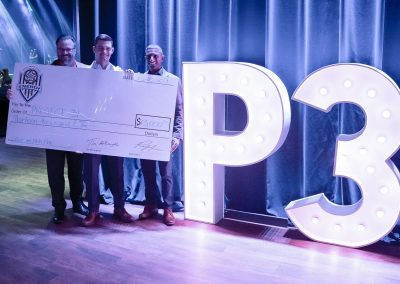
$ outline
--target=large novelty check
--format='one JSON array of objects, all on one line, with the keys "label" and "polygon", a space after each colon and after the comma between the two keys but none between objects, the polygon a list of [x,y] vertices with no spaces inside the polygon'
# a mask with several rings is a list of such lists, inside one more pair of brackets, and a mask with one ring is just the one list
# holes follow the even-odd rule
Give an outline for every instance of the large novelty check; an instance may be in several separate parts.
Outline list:
[{"label": "large novelty check", "polygon": [[109,71],[55,66],[17,63],[14,70],[14,78],[12,86],[14,95],[10,102],[6,143],[15,145],[127,157],[131,157],[167,161],[170,157],[171,141],[178,81],[176,78],[134,73],[133,79],[124,78],[124,72]]}]

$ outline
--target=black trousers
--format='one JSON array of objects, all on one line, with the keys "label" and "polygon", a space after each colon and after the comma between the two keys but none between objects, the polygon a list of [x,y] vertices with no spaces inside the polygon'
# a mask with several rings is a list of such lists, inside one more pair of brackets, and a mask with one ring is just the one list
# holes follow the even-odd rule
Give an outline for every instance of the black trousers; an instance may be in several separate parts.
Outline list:
[{"label": "black trousers", "polygon": [[114,198],[114,209],[124,209],[124,187],[123,164],[123,158],[121,157],[90,154],[84,154],[84,178],[86,186],[86,195],[88,202],[88,207],[91,212],[98,212],[100,205],[99,173],[99,167],[101,162],[104,162],[110,181],[110,188]]},{"label": "black trousers", "polygon": [[65,160],[67,160],[68,173],[68,177],[70,188],[70,199],[74,204],[82,199],[83,185],[83,155],[74,152],[46,149],[46,157],[48,180],[52,197],[52,204],[56,211],[63,211],[66,207],[66,202],[64,196],[65,187],[64,170]]},{"label": "black trousers", "polygon": [[163,201],[162,208],[171,208],[174,200],[173,191],[172,163],[172,161],[167,162],[161,161],[147,160],[141,159],[141,164],[145,185],[145,192],[146,204],[157,206],[158,196],[158,189],[156,181],[156,167],[158,163],[161,179],[161,183],[162,187],[161,194],[162,192]]}]

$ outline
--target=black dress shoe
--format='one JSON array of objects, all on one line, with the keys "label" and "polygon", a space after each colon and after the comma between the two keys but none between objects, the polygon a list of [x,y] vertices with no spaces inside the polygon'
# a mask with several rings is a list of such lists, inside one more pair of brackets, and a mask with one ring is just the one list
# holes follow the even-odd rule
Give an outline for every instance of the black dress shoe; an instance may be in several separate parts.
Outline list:
[{"label": "black dress shoe", "polygon": [[60,213],[60,212],[58,213],[56,212],[53,217],[52,219],[54,224],[61,224],[63,222],[64,218],[64,213]]},{"label": "black dress shoe", "polygon": [[89,214],[89,210],[87,206],[82,202],[84,201],[80,201],[73,203],[73,211],[76,213],[87,216]]}]

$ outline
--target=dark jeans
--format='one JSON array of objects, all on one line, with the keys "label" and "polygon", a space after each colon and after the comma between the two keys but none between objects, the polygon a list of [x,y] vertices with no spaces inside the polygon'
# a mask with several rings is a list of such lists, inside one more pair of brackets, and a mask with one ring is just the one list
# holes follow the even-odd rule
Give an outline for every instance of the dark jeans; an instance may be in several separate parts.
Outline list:
[{"label": "dark jeans", "polygon": [[120,209],[124,208],[124,188],[123,165],[123,158],[114,156],[106,156],[91,154],[84,154],[84,179],[86,187],[86,195],[88,202],[88,207],[91,212],[98,212],[100,204],[99,173],[99,167],[102,160],[109,174],[110,188],[114,198],[114,209]]},{"label": "dark jeans", "polygon": [[174,200],[173,191],[172,165],[172,161],[167,162],[161,161],[146,160],[142,159],[141,164],[144,179],[145,183],[145,190],[146,204],[153,205],[157,206],[158,196],[158,189],[156,181],[156,167],[158,163],[159,170],[161,177],[163,203],[162,206],[164,208],[171,208]]},{"label": "dark jeans", "polygon": [[63,211],[66,207],[66,202],[64,198],[65,182],[64,173],[65,158],[67,161],[68,173],[68,177],[70,188],[70,197],[72,202],[75,203],[82,199],[83,185],[83,178],[82,174],[83,166],[83,155],[73,152],[46,149],[46,157],[48,180],[52,197],[52,204],[55,210]]}]

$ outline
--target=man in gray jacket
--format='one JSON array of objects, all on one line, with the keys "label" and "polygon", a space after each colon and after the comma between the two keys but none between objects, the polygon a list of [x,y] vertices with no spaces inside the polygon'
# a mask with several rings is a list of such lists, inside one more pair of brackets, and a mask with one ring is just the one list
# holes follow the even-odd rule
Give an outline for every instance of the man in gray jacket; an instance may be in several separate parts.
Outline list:
[{"label": "man in gray jacket", "polygon": [[[156,177],[156,166],[158,165],[161,177],[163,204],[162,202],[162,207],[164,210],[163,217],[163,221],[166,225],[170,226],[175,224],[175,218],[172,212],[172,205],[174,200],[173,189],[172,164],[171,160],[167,162],[141,159],[141,163],[145,184],[145,195],[146,201],[143,213],[139,214],[139,219],[146,219],[155,216],[158,212],[158,199]],[[145,55],[148,66],[148,70],[146,73],[154,75],[179,78],[165,70],[162,66],[164,59],[164,55],[160,46],[151,43],[145,50]],[[177,93],[175,113],[173,131],[173,135],[171,143],[171,153],[173,153],[178,147],[183,137],[183,102],[181,81],[179,80]]]}]

